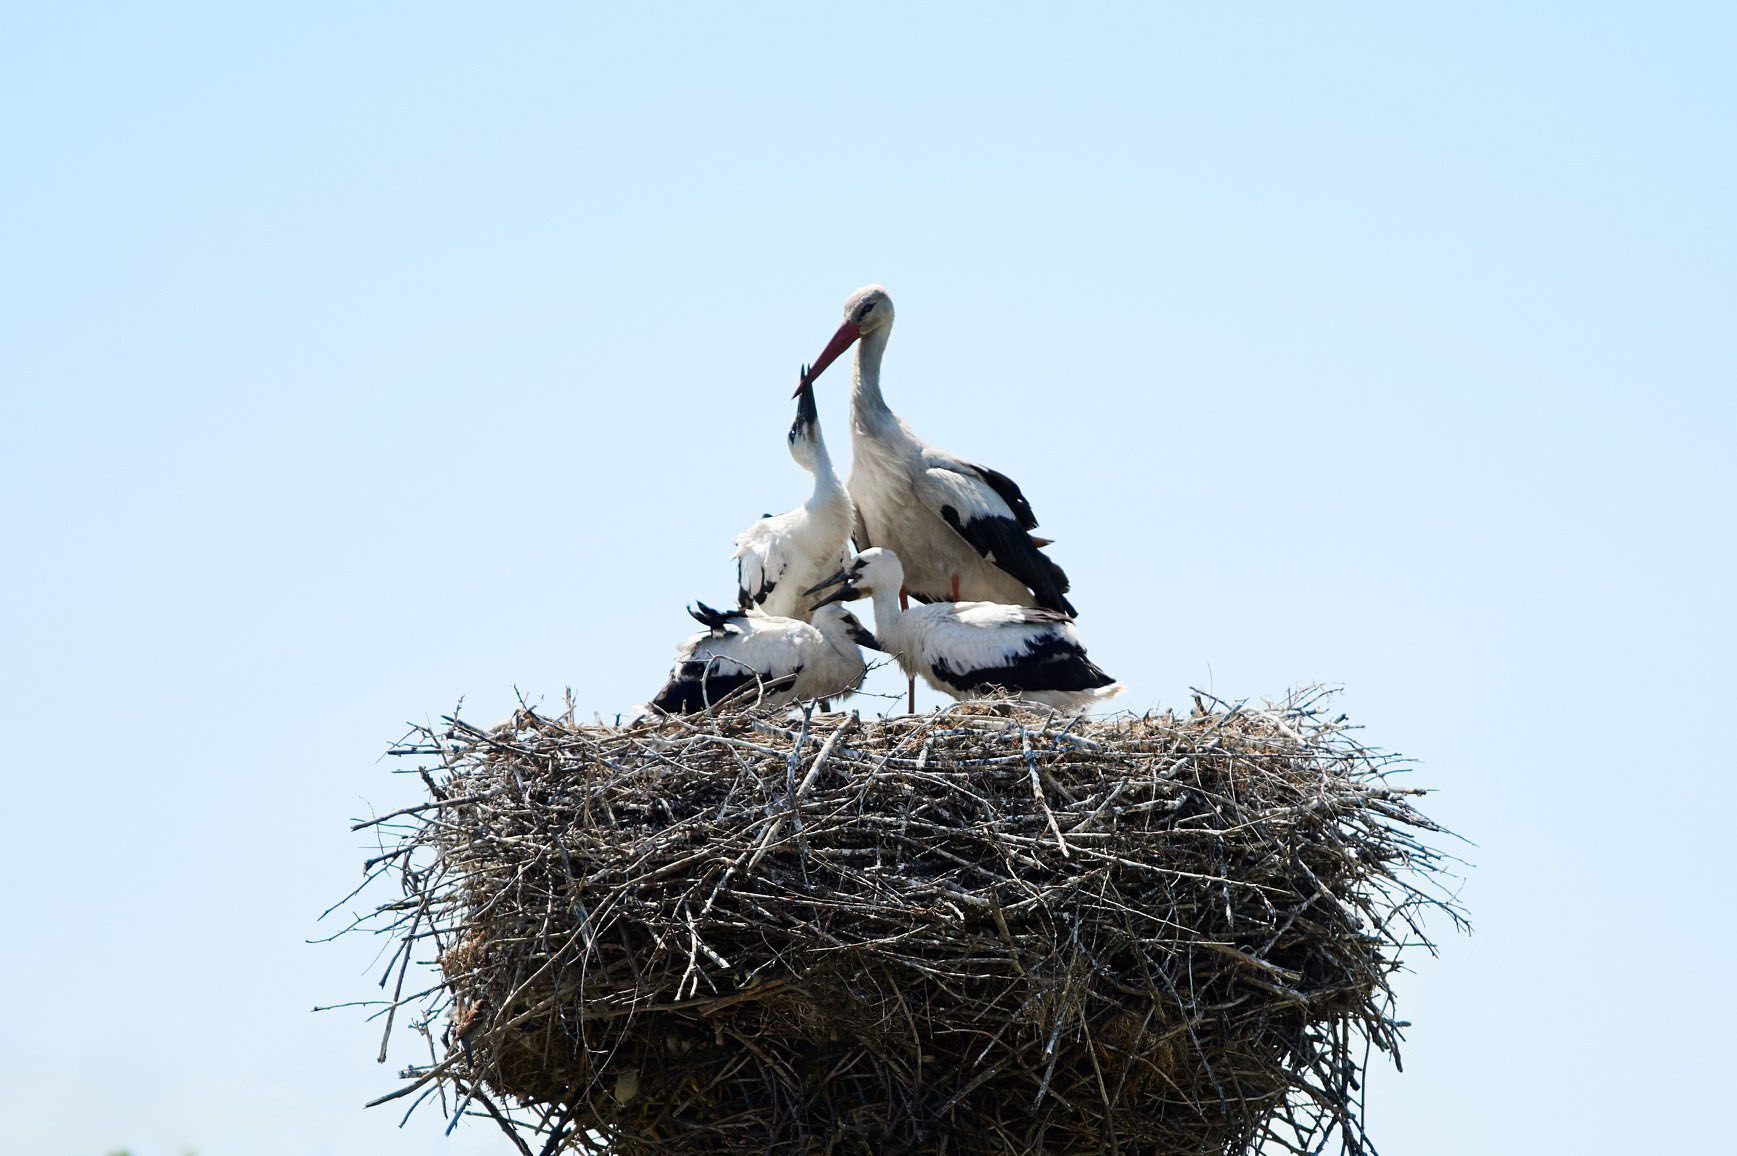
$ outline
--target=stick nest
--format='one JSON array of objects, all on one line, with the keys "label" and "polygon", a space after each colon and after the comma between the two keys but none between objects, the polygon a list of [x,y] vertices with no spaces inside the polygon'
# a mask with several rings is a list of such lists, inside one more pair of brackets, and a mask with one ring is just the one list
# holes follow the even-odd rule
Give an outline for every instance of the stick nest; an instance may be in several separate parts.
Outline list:
[{"label": "stick nest", "polygon": [[[1397,1057],[1399,1033],[1388,982],[1410,947],[1429,947],[1418,918],[1431,905],[1462,918],[1437,885],[1442,862],[1395,757],[1359,745],[1314,690],[1263,708],[1196,698],[1194,713],[1082,719],[1006,702],[965,703],[935,714],[869,721],[845,714],[746,712],[607,727],[520,713],[491,731],[456,720],[417,732],[393,753],[419,758],[430,801],[359,825],[384,835],[370,878],[393,877],[403,888],[355,925],[390,937],[382,1059],[395,1030],[427,1055],[384,1100],[439,1098],[449,1116],[488,1114],[523,1153],[1069,1153],[1184,1154],[1367,1149],[1360,1080],[1372,1047]],[[434,956],[428,989],[405,995],[405,974]]]}]

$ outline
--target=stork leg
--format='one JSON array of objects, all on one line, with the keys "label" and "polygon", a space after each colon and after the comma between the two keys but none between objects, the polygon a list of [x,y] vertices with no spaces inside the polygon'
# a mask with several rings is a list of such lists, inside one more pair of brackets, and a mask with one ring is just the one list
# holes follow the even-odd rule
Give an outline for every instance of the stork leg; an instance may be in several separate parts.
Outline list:
[{"label": "stork leg", "polygon": [[[950,589],[952,600],[955,604],[959,601],[960,587],[960,579],[958,574],[952,574],[950,578]],[[910,713],[914,713],[914,677],[910,687],[910,694],[912,706]]]},{"label": "stork leg", "polygon": [[[915,714],[915,675],[909,675],[908,680],[907,714]],[[909,600],[908,591],[902,587],[899,593],[899,599],[901,611],[909,609]]]}]

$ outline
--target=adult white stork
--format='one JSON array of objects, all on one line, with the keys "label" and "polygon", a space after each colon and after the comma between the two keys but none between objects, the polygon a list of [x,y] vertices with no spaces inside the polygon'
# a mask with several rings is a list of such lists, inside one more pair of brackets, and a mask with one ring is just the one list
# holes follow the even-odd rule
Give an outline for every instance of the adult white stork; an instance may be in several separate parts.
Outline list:
[{"label": "adult white stork", "polygon": [[867,594],[873,599],[877,648],[895,657],[907,674],[922,677],[930,686],[959,700],[1001,690],[1061,709],[1078,710],[1119,693],[1124,687],[1089,659],[1071,618],[1058,610],[989,602],[938,602],[904,609],[898,595],[908,580],[897,554],[882,548],[870,548],[815,590],[838,587],[820,603],[821,609]]},{"label": "adult white stork", "polygon": [[804,504],[786,512],[759,520],[735,538],[740,608],[756,608],[769,615],[809,621],[813,600],[802,592],[847,562],[854,514],[852,503],[831,461],[819,424],[812,387],[804,366],[796,417],[787,436],[789,450],[796,463],[814,475],[813,493]]},{"label": "adult white stork", "polygon": [[847,695],[859,687],[866,669],[858,644],[876,647],[876,639],[843,606],[829,605],[815,612],[812,623],[751,610],[719,611],[700,603],[689,613],[707,629],[686,640],[678,649],[669,679],[649,705],[666,713],[696,713],[715,707],[729,699],[740,706],[759,702],[774,705]]},{"label": "adult white stork", "polygon": [[965,599],[1048,608],[1072,616],[1077,612],[1064,595],[1070,587],[1065,572],[1039,549],[1049,543],[1030,534],[1038,522],[1018,486],[1002,473],[949,454],[923,441],[885,404],[880,387],[881,365],[894,320],[894,306],[885,289],[874,284],[854,292],[846,303],[844,320],[803,380],[811,381],[853,344],[857,345],[851,407],[854,459],[848,490],[856,508],[855,539],[859,551],[878,545],[894,550],[905,562],[907,590],[912,597],[931,602]]}]

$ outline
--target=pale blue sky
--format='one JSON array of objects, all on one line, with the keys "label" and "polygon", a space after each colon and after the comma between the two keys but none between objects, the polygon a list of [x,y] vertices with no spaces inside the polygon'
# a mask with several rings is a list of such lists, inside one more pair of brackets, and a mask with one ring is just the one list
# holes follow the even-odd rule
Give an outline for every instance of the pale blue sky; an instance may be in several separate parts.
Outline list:
[{"label": "pale blue sky", "polygon": [[[7,743],[0,1149],[8,1153],[245,1156],[500,1152],[491,1132],[359,1109],[393,1080],[372,1062],[375,1028],[308,1008],[370,992],[365,945],[307,948],[317,912],[353,885],[363,852],[345,819],[410,795],[376,758],[403,726],[466,699],[480,720],[504,714],[515,688],[611,714],[656,688],[693,598],[729,597],[728,539],[754,516],[798,501],[805,480],[782,451],[794,370],[820,350],[850,289],[881,280],[899,304],[885,391],[918,431],[1021,480],[1074,581],[1084,636],[1136,708],[1183,703],[1192,684],[1238,698],[1329,680],[1374,741],[1418,756],[1435,813],[1478,843],[1465,896],[1479,926],[1401,984],[1412,1033],[1405,1074],[1377,1073],[1369,1096],[1373,1134],[1393,1154],[1705,1151],[1730,1138],[1729,709],[1733,694],[1733,305],[1737,19],[1725,5],[1272,6],[704,6],[575,14],[573,5],[185,5],[0,7],[0,368],[5,418],[0,702]],[[842,452],[845,374],[822,379],[821,412]]]}]

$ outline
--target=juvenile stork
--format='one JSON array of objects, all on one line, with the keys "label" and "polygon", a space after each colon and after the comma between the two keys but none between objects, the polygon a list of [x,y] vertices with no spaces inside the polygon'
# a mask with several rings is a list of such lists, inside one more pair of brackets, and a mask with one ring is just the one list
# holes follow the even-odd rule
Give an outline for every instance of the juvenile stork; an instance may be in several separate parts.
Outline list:
[{"label": "juvenile stork", "polygon": [[870,548],[815,590],[838,587],[820,602],[821,609],[868,594],[873,600],[877,648],[895,657],[907,674],[958,700],[1002,689],[1019,697],[1065,710],[1079,710],[1119,693],[1123,687],[1088,658],[1071,618],[1057,610],[989,602],[939,602],[904,609],[898,595],[908,580],[897,554],[882,548]]},{"label": "juvenile stork", "polygon": [[683,642],[678,649],[669,679],[649,705],[666,713],[696,713],[718,706],[727,699],[742,705],[762,702],[772,706],[847,695],[859,687],[866,669],[858,644],[877,647],[875,638],[844,606],[828,605],[814,613],[812,622],[768,615],[758,610],[719,611],[700,603],[689,613],[707,629]]},{"label": "juvenile stork", "polygon": [[814,476],[813,492],[804,504],[786,512],[761,518],[735,539],[739,586],[738,602],[742,609],[756,608],[769,615],[809,621],[813,601],[802,592],[846,562],[854,514],[851,499],[832,464],[820,427],[807,366],[803,368],[797,413],[786,439],[791,457]]},{"label": "juvenile stork", "polygon": [[893,304],[885,289],[874,284],[854,292],[846,303],[844,320],[803,379],[806,385],[854,343],[857,347],[851,405],[854,460],[848,490],[856,508],[855,539],[859,551],[878,545],[894,550],[905,562],[908,595],[929,602],[965,599],[1046,608],[1071,616],[1077,613],[1065,596],[1070,586],[1063,570],[1039,550],[1049,543],[1030,534],[1038,523],[1019,487],[1002,473],[949,454],[921,440],[883,401],[880,384],[881,365],[894,320]]}]

